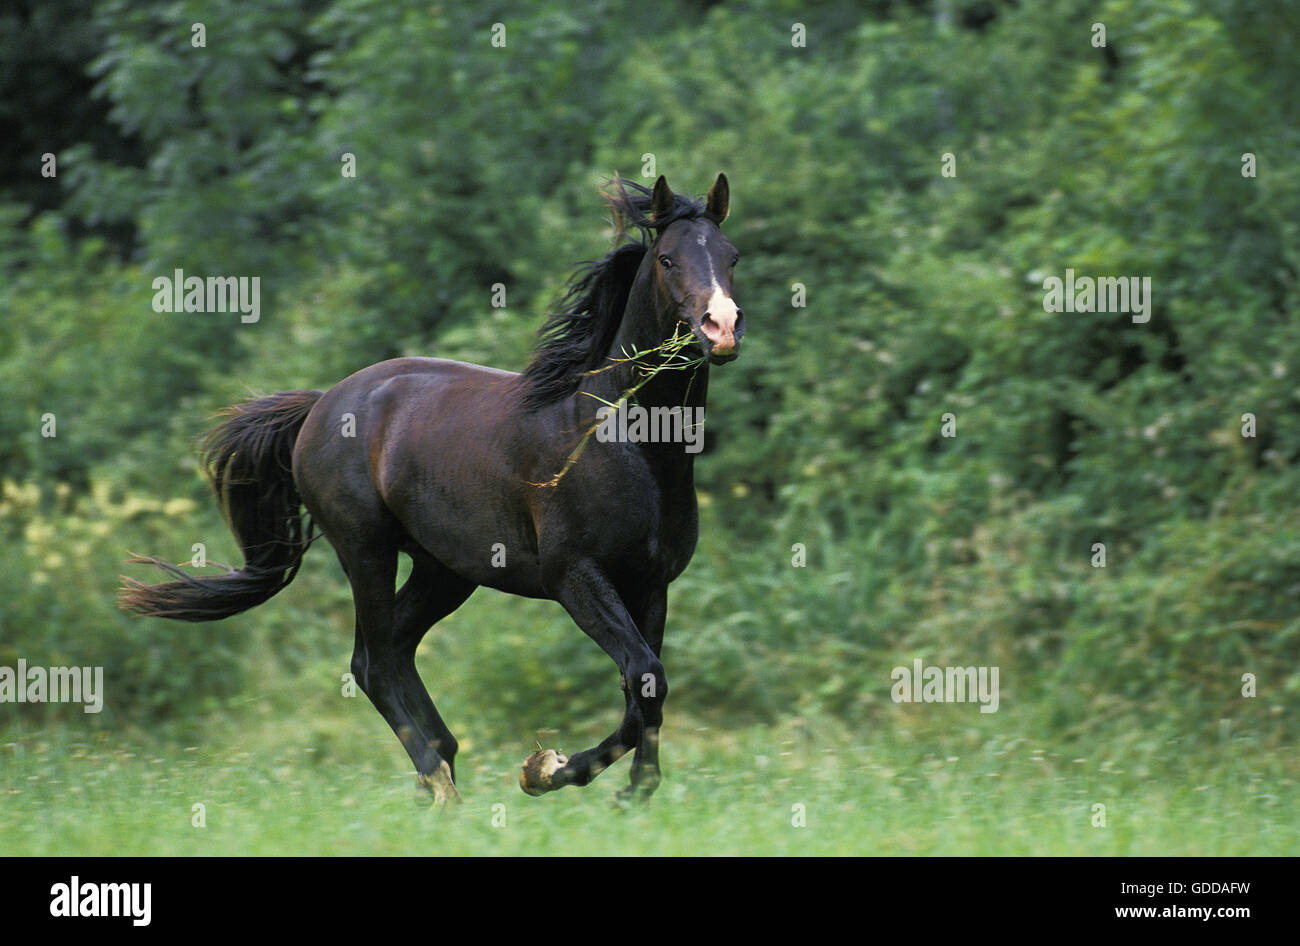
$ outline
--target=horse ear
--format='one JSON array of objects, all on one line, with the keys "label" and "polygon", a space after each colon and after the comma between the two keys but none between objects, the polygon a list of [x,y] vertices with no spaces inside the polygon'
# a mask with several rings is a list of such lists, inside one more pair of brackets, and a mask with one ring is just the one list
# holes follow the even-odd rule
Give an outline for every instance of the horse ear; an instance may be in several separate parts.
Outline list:
[{"label": "horse ear", "polygon": [[651,209],[652,218],[657,221],[666,216],[671,210],[675,201],[675,196],[669,187],[664,176],[660,175],[655,184],[653,191]]},{"label": "horse ear", "polygon": [[725,174],[720,173],[708,194],[706,208],[706,212],[721,224],[729,214],[729,185]]}]

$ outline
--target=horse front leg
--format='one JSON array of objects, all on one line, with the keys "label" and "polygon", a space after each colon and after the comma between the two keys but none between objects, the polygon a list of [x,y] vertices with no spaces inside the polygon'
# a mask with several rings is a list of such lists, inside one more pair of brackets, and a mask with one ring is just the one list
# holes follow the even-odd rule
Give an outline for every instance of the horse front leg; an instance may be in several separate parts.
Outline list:
[{"label": "horse front leg", "polygon": [[[619,792],[619,799],[648,798],[658,786],[660,780],[659,755],[659,723],[651,727],[645,725],[641,738],[637,743],[632,763],[629,786]],[[652,589],[639,611],[638,625],[646,642],[657,659],[661,653],[666,617],[667,585]],[[646,687],[647,680],[631,681],[624,679],[623,683],[626,694],[639,683],[642,688]],[[636,706],[633,701],[629,698],[629,706]]]},{"label": "horse front leg", "polygon": [[[655,648],[651,647],[613,585],[592,562],[569,567],[550,584],[555,598],[579,625],[616,663],[624,681],[625,713],[618,729],[597,746],[569,757],[548,749],[532,754],[521,768],[520,785],[527,794],[538,795],[569,785],[585,785],[629,751],[635,749],[642,765],[634,767],[633,780],[640,794],[648,796],[658,784],[657,743],[667,685],[665,672]],[[656,635],[662,638],[662,618]]]}]

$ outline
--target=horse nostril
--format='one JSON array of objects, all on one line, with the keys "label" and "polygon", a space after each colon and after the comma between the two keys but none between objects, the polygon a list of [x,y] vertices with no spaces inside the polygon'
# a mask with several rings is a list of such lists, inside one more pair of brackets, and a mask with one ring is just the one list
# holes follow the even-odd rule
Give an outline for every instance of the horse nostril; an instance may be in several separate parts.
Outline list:
[{"label": "horse nostril", "polygon": [[737,342],[740,340],[744,332],[745,324],[743,311],[737,308],[734,326],[734,337]]},{"label": "horse nostril", "polygon": [[733,318],[728,318],[729,325],[725,326],[716,319],[711,312],[706,312],[700,323],[701,332],[716,346],[725,345],[724,351],[731,351],[739,342],[741,333],[739,313]]}]

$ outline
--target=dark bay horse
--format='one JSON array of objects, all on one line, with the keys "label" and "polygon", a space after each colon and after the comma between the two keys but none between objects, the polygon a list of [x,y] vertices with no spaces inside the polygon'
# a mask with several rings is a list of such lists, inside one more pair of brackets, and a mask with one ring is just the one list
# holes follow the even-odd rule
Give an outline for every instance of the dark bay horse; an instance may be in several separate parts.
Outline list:
[{"label": "dark bay horse", "polygon": [[[720,174],[703,202],[677,196],[660,176],[652,190],[616,178],[606,196],[619,233],[639,232],[577,275],[559,311],[547,319],[536,356],[523,374],[441,359],[408,357],[385,361],[355,373],[326,392],[292,390],[229,407],[204,443],[205,467],[245,559],[243,568],[201,578],[149,557],[175,579],[152,587],[127,578],[120,604],[133,612],[188,621],[217,621],[269,600],[293,579],[317,526],[334,548],[353,589],[356,617],[352,671],[357,682],[396,733],[437,803],[457,799],[453,762],[458,746],[417,673],[413,655],[426,632],[482,585],[518,595],[556,600],[618,666],[626,703],[619,728],[597,746],[568,757],[547,749],[532,754],[521,767],[521,788],[533,796],[569,785],[584,785],[630,750],[635,750],[628,793],[647,797],[659,782],[658,733],[668,687],[660,654],[665,624],[667,587],[689,564],[698,536],[692,453],[679,442],[588,439],[574,462],[575,446],[597,420],[597,410],[634,388],[637,406],[704,409],[710,364],[737,358],[745,321],[731,294],[736,251],[720,230],[729,205],[729,182]],[[677,338],[689,367],[657,371],[640,356]],[[414,561],[408,580],[395,592],[399,552]]]}]

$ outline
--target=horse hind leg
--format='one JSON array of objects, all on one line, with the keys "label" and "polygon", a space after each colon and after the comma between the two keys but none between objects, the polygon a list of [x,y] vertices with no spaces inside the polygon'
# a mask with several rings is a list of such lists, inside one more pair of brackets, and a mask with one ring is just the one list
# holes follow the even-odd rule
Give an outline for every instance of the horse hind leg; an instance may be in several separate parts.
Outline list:
[{"label": "horse hind leg", "polygon": [[459,800],[452,767],[458,746],[428,694],[413,663],[416,645],[431,626],[462,603],[476,587],[455,575],[422,552],[412,556],[416,566],[398,594],[393,591],[396,578],[397,552],[350,557],[343,563],[353,589],[357,615],[357,637],[352,664],[357,681],[403,745],[415,765],[420,784],[432,793],[436,805]]},{"label": "horse hind leg", "polygon": [[422,551],[411,551],[414,568],[395,598],[394,642],[400,659],[397,663],[403,692],[409,696],[408,706],[424,733],[428,734],[430,745],[447,762],[450,776],[455,777],[454,758],[460,746],[443,720],[417,671],[414,660],[417,645],[431,627],[455,610],[468,599],[477,586],[453,572]]}]

